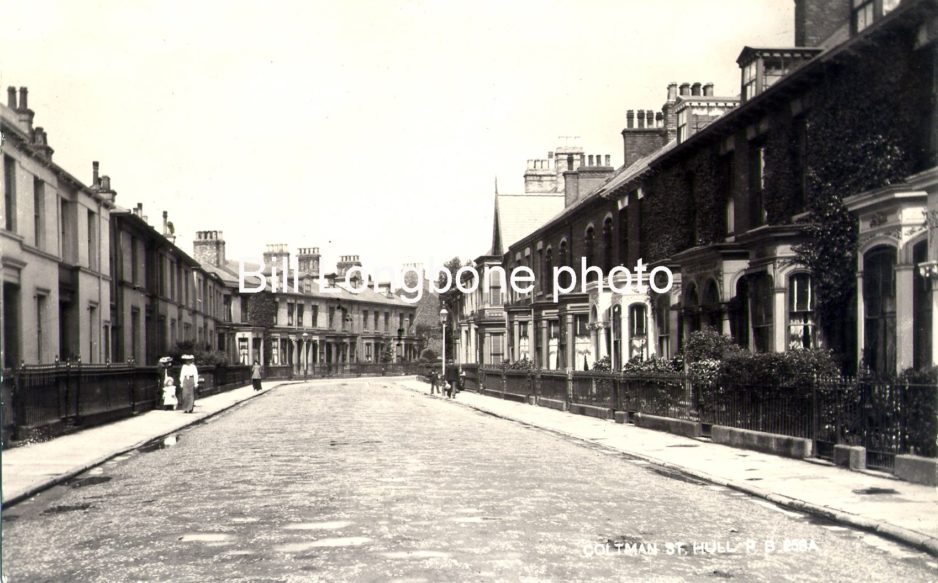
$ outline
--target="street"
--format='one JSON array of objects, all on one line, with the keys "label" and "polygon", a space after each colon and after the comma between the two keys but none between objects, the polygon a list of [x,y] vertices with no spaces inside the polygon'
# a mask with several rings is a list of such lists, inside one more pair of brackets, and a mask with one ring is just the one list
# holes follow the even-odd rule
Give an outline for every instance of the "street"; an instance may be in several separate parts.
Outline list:
[{"label": "street", "polygon": [[938,576],[934,558],[869,534],[782,509],[746,495],[634,459],[396,386],[391,379],[359,379],[283,386],[155,445],[111,461],[3,513],[3,571],[10,581],[605,581],[735,580],[740,581],[934,581]]}]

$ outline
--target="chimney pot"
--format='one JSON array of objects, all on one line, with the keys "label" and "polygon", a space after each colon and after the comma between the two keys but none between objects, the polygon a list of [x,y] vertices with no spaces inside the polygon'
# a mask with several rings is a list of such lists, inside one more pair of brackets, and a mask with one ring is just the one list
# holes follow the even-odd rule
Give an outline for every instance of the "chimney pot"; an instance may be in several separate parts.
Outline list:
[{"label": "chimney pot", "polygon": [[607,154],[606,156],[605,154],[605,165],[607,166],[611,166],[611,156]]},{"label": "chimney pot", "polygon": [[701,83],[697,82],[695,82],[692,86],[691,90],[691,94],[694,96],[700,96],[701,94]]},{"label": "chimney pot", "polygon": [[19,91],[19,110],[24,111],[28,110],[28,89],[25,87],[21,87]]},{"label": "chimney pot", "polygon": [[99,162],[94,160],[92,164],[93,168],[93,175],[92,186],[100,186],[99,173]]},{"label": "chimney pot", "polygon": [[16,88],[10,85],[7,90],[8,94],[8,107],[15,111],[17,107]]},{"label": "chimney pot", "polygon": [[634,120],[635,114],[634,110],[628,110],[627,113],[627,128],[631,130],[634,126]]},{"label": "chimney pot", "polygon": [[637,124],[637,128],[642,129],[645,127],[645,118],[644,113],[642,110],[638,110]]},{"label": "chimney pot", "polygon": [[714,94],[714,84],[712,83],[708,83],[703,86],[703,95],[706,96],[713,96]]},{"label": "chimney pot", "polygon": [[689,83],[682,83],[680,86],[679,91],[679,95],[684,96],[689,95],[690,85]]},{"label": "chimney pot", "polygon": [[677,89],[678,85],[674,82],[670,82],[667,87],[667,101],[672,102],[676,100],[677,96]]},{"label": "chimney pot", "polygon": [[646,127],[651,128],[655,127],[654,120],[654,114],[653,110],[646,110]]}]

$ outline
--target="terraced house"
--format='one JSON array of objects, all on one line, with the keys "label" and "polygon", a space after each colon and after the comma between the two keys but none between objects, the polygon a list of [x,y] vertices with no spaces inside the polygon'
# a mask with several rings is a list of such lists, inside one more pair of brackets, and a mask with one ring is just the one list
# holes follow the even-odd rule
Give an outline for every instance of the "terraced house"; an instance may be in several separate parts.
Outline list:
[{"label": "terraced house", "polygon": [[3,204],[0,225],[0,261],[2,265],[2,338],[3,368],[12,368],[22,364],[51,363],[56,360],[79,359],[86,363],[102,363],[109,359],[111,331],[110,244],[109,225],[115,194],[107,177],[96,178],[90,187],[52,161],[53,152],[44,129],[33,125],[34,113],[28,106],[28,89],[9,87],[7,105],[0,105]]},{"label": "terraced house", "polygon": [[[847,372],[862,366],[883,375],[936,363],[934,307],[938,251],[938,120],[936,110],[938,3],[933,0],[796,0],[794,47],[743,47],[739,56],[739,96],[718,97],[709,83],[670,84],[662,109],[629,111],[623,135],[625,162],[619,170],[576,168],[564,171],[564,209],[487,260],[511,268],[525,264],[538,274],[537,288],[530,294],[506,293],[501,329],[506,341],[502,361],[530,358],[538,368],[586,368],[607,355],[616,370],[631,358],[675,355],[690,332],[707,327],[726,333],[749,350],[782,352],[795,347],[831,347]],[[555,266],[596,266],[608,275],[617,265],[633,270],[640,257],[647,266],[645,279],[632,278],[632,290],[624,293],[625,275],[619,270],[612,276],[620,291],[601,285],[597,276],[554,301],[551,274]],[[647,273],[654,266],[666,266],[674,273],[674,285],[668,293],[649,292]],[[462,362],[484,362],[477,351],[460,350]],[[464,323],[472,319],[471,310],[462,309]]]},{"label": "terraced house", "polygon": [[[354,363],[409,362],[417,358],[418,345],[415,327],[416,304],[405,302],[386,285],[354,292],[344,286],[346,271],[362,264],[356,255],[342,256],[334,273],[323,274],[324,287],[320,285],[320,253],[317,247],[300,248],[294,267],[286,244],[269,244],[263,255],[263,266],[244,262],[245,275],[260,272],[264,273],[266,294],[245,293],[239,290],[239,262],[226,258],[224,237],[221,231],[199,231],[194,242],[194,255],[204,269],[224,282],[222,323],[218,326],[226,340],[225,349],[231,361],[247,364],[257,361],[286,376],[332,370]],[[259,283],[258,278],[247,275],[246,288],[256,288]],[[352,282],[358,289],[363,282],[353,276]],[[285,265],[288,270],[287,278],[283,278]]]}]

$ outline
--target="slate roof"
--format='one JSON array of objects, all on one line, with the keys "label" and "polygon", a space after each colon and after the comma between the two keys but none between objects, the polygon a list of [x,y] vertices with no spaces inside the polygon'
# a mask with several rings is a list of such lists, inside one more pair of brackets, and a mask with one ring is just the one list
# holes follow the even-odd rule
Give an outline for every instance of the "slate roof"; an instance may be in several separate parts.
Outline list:
[{"label": "slate roof", "polygon": [[542,225],[559,212],[563,211],[565,198],[563,193],[551,194],[496,194],[493,233],[493,243],[490,255],[502,255],[512,245]]},{"label": "slate roof", "polygon": [[[344,288],[344,281],[340,280],[336,282],[337,293],[323,292],[320,289],[317,276],[311,280],[311,293],[300,292],[301,295],[328,299],[355,301],[374,304],[391,305],[413,305],[396,296],[390,297],[376,292],[370,287],[358,293],[354,293]],[[207,263],[201,265],[205,270],[218,275],[229,287],[238,287],[238,275],[239,261],[227,260],[224,266],[217,266]],[[257,271],[259,263],[245,261],[244,265],[246,271]],[[245,283],[252,287],[257,285],[257,278],[252,276],[245,276]],[[291,271],[291,278],[289,282],[292,291],[293,280]],[[304,273],[299,276],[304,279],[310,275]]]}]

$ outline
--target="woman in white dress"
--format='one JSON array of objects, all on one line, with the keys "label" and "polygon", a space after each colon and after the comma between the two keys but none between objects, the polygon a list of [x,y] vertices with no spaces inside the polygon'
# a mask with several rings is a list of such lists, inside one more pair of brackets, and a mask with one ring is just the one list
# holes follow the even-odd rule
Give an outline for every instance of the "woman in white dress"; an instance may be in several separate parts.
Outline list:
[{"label": "woman in white dress", "polygon": [[194,408],[195,392],[196,385],[198,382],[198,371],[194,363],[194,356],[186,354],[182,356],[183,365],[180,372],[180,382],[182,389],[180,403],[181,409],[187,413],[192,413]]}]

